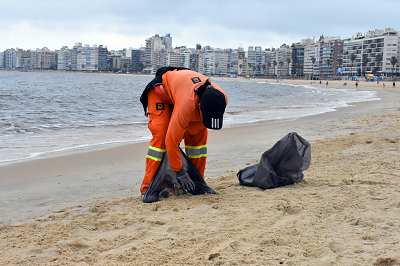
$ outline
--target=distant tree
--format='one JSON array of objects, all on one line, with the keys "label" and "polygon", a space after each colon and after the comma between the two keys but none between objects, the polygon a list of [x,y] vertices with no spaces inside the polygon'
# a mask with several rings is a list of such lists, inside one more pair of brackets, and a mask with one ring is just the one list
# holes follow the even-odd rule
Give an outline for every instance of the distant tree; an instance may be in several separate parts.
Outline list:
[{"label": "distant tree", "polygon": [[263,69],[263,76],[265,76],[265,74],[266,64],[262,64],[261,68]]},{"label": "distant tree", "polygon": [[217,70],[219,63],[215,63],[215,67],[214,74],[217,74],[219,72]]},{"label": "distant tree", "polygon": [[[243,64],[239,64],[239,67],[238,72],[239,72],[239,69],[240,69],[240,73],[241,75],[243,71],[242,72]],[[238,73],[237,74],[239,75],[239,73]]]},{"label": "distant tree", "polygon": [[253,69],[253,76],[254,76],[256,68],[256,66],[251,64],[247,64],[249,65],[249,69]]},{"label": "distant tree", "polygon": [[127,64],[125,62],[123,66],[124,68],[124,72],[127,72]]},{"label": "distant tree", "polygon": [[366,68],[369,61],[368,56],[367,54],[363,54],[362,56],[362,60],[363,74],[364,76],[366,73]]},{"label": "distant tree", "polygon": [[311,58],[312,64],[312,76],[314,76],[314,65],[316,61],[316,59],[313,55]]},{"label": "distant tree", "polygon": [[326,64],[328,67],[328,77],[331,71],[330,70],[330,66],[332,62],[332,60],[328,58],[327,60],[326,58]]},{"label": "distant tree", "polygon": [[139,72],[142,72],[145,67],[145,65],[141,62],[140,61],[137,65],[137,68]]},{"label": "distant tree", "polygon": [[379,72],[380,64],[382,62],[383,58],[382,54],[377,54],[375,58],[376,62],[376,72],[380,73]]},{"label": "distant tree", "polygon": [[267,67],[268,71],[267,70],[267,75],[268,77],[270,72],[269,71],[271,66],[271,62],[269,60],[267,63]]},{"label": "distant tree", "polygon": [[392,56],[390,60],[390,62],[392,65],[392,77],[394,77],[394,69],[397,62],[397,58],[394,56]]},{"label": "distant tree", "polygon": [[278,64],[276,60],[273,61],[274,71],[274,76],[276,76],[276,73],[275,72],[277,64]]},{"label": "distant tree", "polygon": [[338,68],[341,68],[343,63],[343,59],[342,58],[338,58],[340,59],[337,59],[337,62]]},{"label": "distant tree", "polygon": [[356,55],[355,54],[351,54],[350,56],[351,66],[351,76],[353,76],[352,67],[353,69],[353,64],[356,59]]},{"label": "distant tree", "polygon": [[85,64],[82,64],[81,66],[83,71],[85,68]]},{"label": "distant tree", "polygon": [[227,66],[227,72],[229,75],[230,71],[230,63],[228,63]]},{"label": "distant tree", "polygon": [[297,62],[296,67],[298,71],[297,72],[297,76],[300,76],[301,74],[302,64],[298,63]]},{"label": "distant tree", "polygon": [[256,66],[258,73],[259,76],[260,74],[261,66],[259,65]]},{"label": "distant tree", "polygon": [[281,59],[279,62],[280,70],[280,75],[282,78],[282,71],[284,63]]},{"label": "distant tree", "polygon": [[287,71],[289,77],[290,75],[289,70],[290,62],[291,64],[291,59],[290,58],[286,58],[287,66]]},{"label": "distant tree", "polygon": [[98,64],[95,64],[95,71],[99,70],[98,69]]}]

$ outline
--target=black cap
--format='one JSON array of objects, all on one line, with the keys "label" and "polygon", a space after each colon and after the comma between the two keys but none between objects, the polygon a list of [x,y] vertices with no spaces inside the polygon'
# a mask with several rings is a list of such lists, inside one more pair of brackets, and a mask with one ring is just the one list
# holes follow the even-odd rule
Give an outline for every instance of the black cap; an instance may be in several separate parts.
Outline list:
[{"label": "black cap", "polygon": [[203,94],[200,99],[200,107],[202,114],[203,123],[207,128],[212,129],[221,129],[223,124],[223,115],[225,111],[226,106],[226,102],[225,95],[220,91],[209,85],[206,90]]}]

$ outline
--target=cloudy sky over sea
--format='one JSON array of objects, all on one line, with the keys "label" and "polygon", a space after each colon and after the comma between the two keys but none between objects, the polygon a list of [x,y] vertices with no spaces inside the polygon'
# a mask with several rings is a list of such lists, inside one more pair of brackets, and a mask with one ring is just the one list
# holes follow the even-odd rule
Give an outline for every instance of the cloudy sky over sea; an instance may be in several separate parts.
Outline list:
[{"label": "cloudy sky over sea", "polygon": [[332,1],[316,0],[300,1],[296,0],[276,1],[236,0],[170,1],[146,0],[121,0],[117,1],[101,0],[92,1],[82,0],[61,1],[57,0],[20,0],[16,1],[1,1],[0,30],[0,51],[11,48],[33,49],[47,47],[52,50],[60,48],[65,45],[71,47],[77,42],[85,44],[107,45],[109,50],[133,47],[138,48],[145,45],[145,39],[157,34],[164,35],[169,33],[173,39],[173,46],[186,46],[193,49],[197,43],[217,48],[232,48],[254,46],[259,46],[263,48],[278,47],[284,43],[290,44],[305,38],[317,38],[322,34],[329,36],[350,37],[357,32],[365,33],[369,30],[391,28],[400,31],[400,17],[397,12],[400,8],[400,0],[372,0],[356,1],[340,0]]}]

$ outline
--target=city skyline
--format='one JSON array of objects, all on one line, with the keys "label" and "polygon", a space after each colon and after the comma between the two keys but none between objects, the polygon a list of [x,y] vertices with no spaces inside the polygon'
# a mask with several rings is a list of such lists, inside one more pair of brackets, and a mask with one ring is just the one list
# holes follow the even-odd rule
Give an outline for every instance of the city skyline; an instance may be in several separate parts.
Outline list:
[{"label": "city skyline", "polygon": [[120,50],[124,48],[144,46],[145,39],[157,33],[161,35],[170,34],[174,37],[174,46],[185,46],[192,49],[198,43],[216,48],[246,48],[250,46],[259,46],[267,48],[278,47],[284,43],[291,44],[305,38],[317,38],[321,35],[347,38],[359,32],[388,27],[398,28],[400,17],[391,14],[391,10],[399,10],[400,2],[388,0],[380,1],[378,7],[376,1],[336,1],[334,4],[314,1],[303,4],[297,1],[287,1],[280,3],[273,1],[231,1],[226,4],[220,1],[202,1],[202,6],[193,1],[170,1],[167,5],[152,1],[120,1],[117,5],[101,0],[95,5],[82,1],[72,1],[67,6],[59,1],[42,1],[28,2],[21,0],[17,7],[9,1],[2,6],[3,11],[0,20],[0,51],[16,47],[27,50],[46,47],[53,51],[66,45],[71,46],[76,42],[108,46],[108,50]]}]

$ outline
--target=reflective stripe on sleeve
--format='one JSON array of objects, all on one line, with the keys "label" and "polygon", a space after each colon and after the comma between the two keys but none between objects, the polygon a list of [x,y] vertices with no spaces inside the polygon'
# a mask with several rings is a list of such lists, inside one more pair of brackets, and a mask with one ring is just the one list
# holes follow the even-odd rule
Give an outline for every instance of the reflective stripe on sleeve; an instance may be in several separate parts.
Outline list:
[{"label": "reflective stripe on sleeve", "polygon": [[186,154],[188,158],[197,158],[206,157],[207,155],[207,145],[202,145],[200,146],[185,146],[185,148]]},{"label": "reflective stripe on sleeve", "polygon": [[160,149],[155,147],[149,146],[148,153],[146,157],[147,158],[157,161],[161,161],[163,157],[166,150],[167,149]]}]

